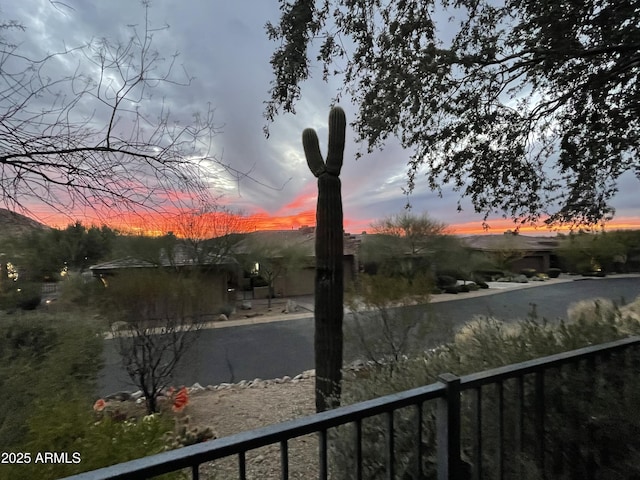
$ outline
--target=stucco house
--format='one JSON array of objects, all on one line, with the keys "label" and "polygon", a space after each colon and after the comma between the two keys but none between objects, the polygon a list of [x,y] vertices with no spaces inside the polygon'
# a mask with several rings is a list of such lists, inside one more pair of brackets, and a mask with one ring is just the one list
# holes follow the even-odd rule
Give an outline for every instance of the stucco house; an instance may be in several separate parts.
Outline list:
[{"label": "stucco house", "polygon": [[518,272],[523,269],[534,269],[538,272],[546,272],[551,268],[558,267],[558,260],[556,254],[560,242],[556,237],[533,236],[523,235],[510,231],[508,231],[501,235],[480,235],[463,237],[464,242],[473,250],[482,252],[495,259],[503,261],[511,271]]},{"label": "stucco house", "polygon": [[[291,268],[286,269],[275,278],[273,288],[275,297],[284,297],[314,294],[315,276],[315,227],[304,226],[296,230],[255,231],[244,235],[242,239],[233,247],[233,254],[243,264],[252,266],[257,263],[255,271],[259,272],[259,262],[255,262],[251,259],[252,251],[260,250],[263,245],[265,250],[261,254],[271,251],[273,257],[277,258],[281,249],[285,250],[290,247],[298,251],[300,257]],[[359,243],[358,237],[344,232],[343,266],[345,286],[353,281],[358,271],[357,254]],[[253,290],[252,295],[257,298],[267,295],[267,290],[258,288]],[[248,291],[251,272],[245,269],[244,288]]]},{"label": "stucco house", "polygon": [[131,257],[127,257],[98,264],[90,267],[93,276],[100,279],[106,284],[112,281],[117,281],[117,277],[128,272],[144,270],[162,269],[175,272],[196,271],[201,274],[208,284],[207,290],[211,293],[211,301],[222,306],[235,302],[235,289],[241,272],[238,262],[230,256],[218,256],[210,255],[199,261],[194,261],[193,257],[187,254],[186,250],[178,246],[172,253],[171,260],[165,255],[160,255],[159,261],[152,261]]}]

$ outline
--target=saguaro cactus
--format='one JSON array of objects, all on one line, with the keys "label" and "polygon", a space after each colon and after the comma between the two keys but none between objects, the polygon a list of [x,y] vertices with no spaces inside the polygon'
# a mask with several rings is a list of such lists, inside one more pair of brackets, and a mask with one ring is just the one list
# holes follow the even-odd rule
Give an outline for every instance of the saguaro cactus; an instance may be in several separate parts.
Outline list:
[{"label": "saguaro cactus", "polygon": [[327,158],[325,163],[321,154],[317,135],[314,129],[304,129],[302,136],[303,146],[307,162],[311,171],[318,180],[318,195],[316,217],[316,229],[315,328],[316,410],[320,412],[338,406],[340,401],[342,373],[343,343],[343,300],[344,290],[343,267],[343,213],[342,209],[340,172],[342,167],[345,141],[346,120],[344,111],[339,107],[333,107],[329,115],[329,129]]}]

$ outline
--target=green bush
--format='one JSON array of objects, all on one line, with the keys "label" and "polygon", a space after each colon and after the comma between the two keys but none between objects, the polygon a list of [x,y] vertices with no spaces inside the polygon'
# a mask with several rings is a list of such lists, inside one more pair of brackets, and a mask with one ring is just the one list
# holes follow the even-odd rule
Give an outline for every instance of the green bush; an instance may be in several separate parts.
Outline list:
[{"label": "green bush", "polygon": [[[482,389],[483,447],[483,469],[489,479],[496,475],[495,461],[498,444],[496,416],[500,400],[505,412],[503,429],[505,437],[502,446],[506,462],[505,478],[523,478],[523,470],[532,479],[545,477],[562,479],[585,478],[636,478],[640,473],[640,416],[637,406],[640,401],[640,386],[634,376],[640,362],[640,355],[634,352],[609,356],[606,362],[587,362],[547,371],[544,378],[545,412],[545,443],[548,454],[545,473],[536,471],[533,455],[537,439],[533,426],[534,380],[531,375],[524,378],[525,395],[524,456],[515,451],[515,422],[518,404],[515,380],[502,382],[502,401],[493,385]],[[343,403],[348,404],[433,383],[439,374],[445,372],[462,375],[617,339],[640,332],[640,323],[633,317],[635,310],[613,309],[596,302],[591,305],[591,315],[580,314],[571,321],[552,324],[532,316],[520,323],[504,323],[492,318],[480,318],[460,330],[453,342],[419,357],[359,372],[346,381],[343,390]],[[398,478],[412,478],[415,462],[416,408],[405,408],[394,413],[395,466]],[[384,478],[386,455],[386,423],[382,417],[375,417],[362,423],[364,479]],[[336,478],[353,478],[353,428],[347,425],[331,432],[331,454]],[[423,454],[421,458],[425,478],[436,478],[435,402],[426,402],[423,407],[422,424]],[[472,416],[475,403],[473,391],[462,395],[462,437],[463,457],[471,469],[474,463]]]},{"label": "green bush", "polygon": [[10,287],[7,291],[3,292],[0,298],[0,308],[11,312],[18,308],[24,310],[34,310],[41,304],[41,287],[39,283],[25,282],[11,282]]},{"label": "green bush", "polygon": [[551,268],[547,271],[547,275],[550,277],[548,278],[558,278],[561,273],[561,269],[559,268]]},{"label": "green bush", "polygon": [[531,278],[535,276],[537,272],[535,269],[531,268],[523,268],[525,269],[521,269],[520,273],[528,278]]},{"label": "green bush", "polygon": [[98,331],[86,318],[69,315],[51,315],[33,312],[23,314],[19,318],[4,320],[0,325],[0,397],[0,449],[6,450],[14,447],[24,440],[27,430],[27,419],[38,402],[45,402],[57,393],[91,395],[95,389],[96,379],[101,367],[102,338],[96,335]]},{"label": "green bush", "polygon": [[[52,480],[159,453],[167,449],[167,438],[175,426],[172,417],[157,415],[119,421],[100,416],[91,411],[86,397],[70,395],[67,391],[66,395],[58,395],[48,401],[37,405],[27,422],[29,430],[26,441],[20,446],[22,452],[30,452],[33,460],[38,452],[64,452],[68,454],[70,462],[44,464],[33,461],[27,465],[17,465],[4,471],[4,478],[30,478],[42,480]],[[184,478],[179,473],[158,478]]]}]

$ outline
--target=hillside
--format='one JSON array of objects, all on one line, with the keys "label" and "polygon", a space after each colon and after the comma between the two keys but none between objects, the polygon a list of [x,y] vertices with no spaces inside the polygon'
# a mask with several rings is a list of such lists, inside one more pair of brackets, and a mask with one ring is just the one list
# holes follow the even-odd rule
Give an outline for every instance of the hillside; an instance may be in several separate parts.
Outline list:
[{"label": "hillside", "polygon": [[48,229],[49,227],[26,216],[0,208],[0,238],[2,238],[24,234],[34,230],[39,230]]}]

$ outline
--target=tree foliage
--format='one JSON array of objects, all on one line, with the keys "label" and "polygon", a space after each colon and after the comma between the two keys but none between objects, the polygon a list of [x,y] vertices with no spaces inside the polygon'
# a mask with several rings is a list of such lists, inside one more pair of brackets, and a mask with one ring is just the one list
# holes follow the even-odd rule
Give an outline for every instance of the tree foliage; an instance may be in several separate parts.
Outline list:
[{"label": "tree foliage", "polygon": [[620,176],[628,171],[640,176],[638,127],[640,54],[640,10],[636,2],[602,1],[540,2],[524,0],[477,0],[407,1],[282,0],[280,22],[266,25],[269,38],[280,42],[271,58],[274,76],[265,115],[271,122],[280,110],[293,111],[301,93],[301,83],[310,77],[313,60],[322,65],[324,79],[337,75],[343,80],[335,101],[348,94],[360,110],[353,126],[369,152],[380,147],[393,135],[412,153],[408,163],[407,192],[413,191],[423,173],[429,188],[438,191],[449,185],[470,199],[476,211],[488,216],[495,211],[522,222],[556,222],[595,223],[613,216],[611,204]]},{"label": "tree foliage", "polygon": [[2,245],[6,259],[12,263],[21,279],[31,281],[60,280],[60,273],[70,270],[84,271],[90,266],[109,256],[117,236],[117,232],[105,226],[92,226],[88,227],[77,221],[62,229],[34,230],[27,234],[6,239]]},{"label": "tree foliage", "polygon": [[67,313],[63,315],[48,315],[40,313],[26,313],[18,318],[4,318],[0,325],[0,417],[0,446],[4,450],[17,449],[25,439],[28,428],[27,421],[37,406],[82,397],[88,402],[93,394],[102,364],[101,355],[103,344],[97,325],[87,318]]},{"label": "tree foliage", "polygon": [[558,251],[558,255],[565,269],[574,273],[590,273],[601,272],[624,271],[631,248],[624,243],[625,232],[606,232],[592,233],[580,232],[562,238]]},{"label": "tree foliage", "polygon": [[432,219],[425,213],[419,215],[411,213],[402,213],[386,217],[373,223],[372,228],[375,235],[366,236],[363,240],[360,253],[360,258],[366,270],[388,276],[404,277],[410,284],[418,275],[430,274],[430,266],[434,263],[433,259],[451,244],[445,237],[447,228],[446,224]]}]

